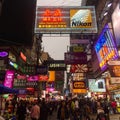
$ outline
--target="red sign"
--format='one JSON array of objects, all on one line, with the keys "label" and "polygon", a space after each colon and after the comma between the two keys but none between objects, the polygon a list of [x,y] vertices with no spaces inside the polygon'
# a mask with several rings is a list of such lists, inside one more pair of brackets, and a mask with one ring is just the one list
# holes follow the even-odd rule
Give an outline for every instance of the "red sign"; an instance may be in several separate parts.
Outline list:
[{"label": "red sign", "polygon": [[82,52],[78,53],[80,52],[69,52],[65,53],[65,63],[68,64],[87,64],[87,57],[86,53]]},{"label": "red sign", "polygon": [[57,10],[52,11],[49,9],[45,10],[45,11],[43,15],[43,20],[42,18],[43,22],[62,22],[62,17],[61,19],[62,13],[60,9],[55,9]]},{"label": "red sign", "polygon": [[[64,19],[62,13],[63,15],[63,13],[62,9],[56,9],[58,8],[54,9],[47,8],[46,10],[41,13],[40,11],[40,13],[38,12],[37,16],[42,16],[40,20],[38,20],[38,28],[66,28],[67,24],[67,23]],[[39,7],[38,11],[40,9]]]},{"label": "red sign", "polygon": [[40,80],[38,81],[48,81],[49,78],[48,75],[40,75],[38,79]]}]

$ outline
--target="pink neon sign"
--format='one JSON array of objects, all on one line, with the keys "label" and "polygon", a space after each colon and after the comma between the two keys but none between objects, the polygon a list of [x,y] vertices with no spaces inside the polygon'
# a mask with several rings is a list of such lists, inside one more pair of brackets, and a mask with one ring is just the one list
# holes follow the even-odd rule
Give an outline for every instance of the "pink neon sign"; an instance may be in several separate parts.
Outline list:
[{"label": "pink neon sign", "polygon": [[4,86],[11,88],[12,88],[13,84],[14,76],[14,71],[12,70],[7,70],[6,73],[4,82]]},{"label": "pink neon sign", "polygon": [[38,81],[38,76],[37,75],[35,76],[31,76],[26,79],[29,81]]}]

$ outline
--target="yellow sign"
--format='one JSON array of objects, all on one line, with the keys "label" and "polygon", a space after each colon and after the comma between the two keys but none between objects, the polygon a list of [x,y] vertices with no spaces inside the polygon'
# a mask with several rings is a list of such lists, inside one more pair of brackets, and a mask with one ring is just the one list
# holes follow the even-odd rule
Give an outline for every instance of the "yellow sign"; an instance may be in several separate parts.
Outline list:
[{"label": "yellow sign", "polygon": [[85,83],[84,81],[73,81],[73,93],[86,93],[87,92],[86,88]]},{"label": "yellow sign", "polygon": [[[105,58],[103,59],[102,60],[99,64],[100,67],[102,68],[109,60],[113,58],[116,54],[115,50],[111,50],[113,51],[109,51],[111,52],[105,55],[107,56],[103,57]],[[101,55],[101,54],[100,53],[100,55]],[[102,58],[102,57],[101,56],[101,58]]]},{"label": "yellow sign", "polygon": [[73,46],[73,52],[83,52],[84,50],[85,49],[81,46]]},{"label": "yellow sign", "polygon": [[73,89],[73,93],[86,93],[88,91],[85,89]]},{"label": "yellow sign", "polygon": [[55,71],[49,71],[49,77],[48,82],[55,81]]},{"label": "yellow sign", "polygon": [[91,28],[92,26],[92,19],[91,10],[89,9],[78,9],[80,10],[76,9],[71,9],[70,11],[70,15],[71,27],[78,28]]},{"label": "yellow sign", "polygon": [[76,89],[81,89],[85,88],[85,83],[80,81],[76,82],[73,82],[73,88]]}]

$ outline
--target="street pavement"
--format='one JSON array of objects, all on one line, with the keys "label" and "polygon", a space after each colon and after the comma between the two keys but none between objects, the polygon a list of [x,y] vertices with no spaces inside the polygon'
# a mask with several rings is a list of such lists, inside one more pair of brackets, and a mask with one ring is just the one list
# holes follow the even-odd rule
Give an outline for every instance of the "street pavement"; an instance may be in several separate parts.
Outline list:
[{"label": "street pavement", "polygon": [[[111,120],[120,120],[120,114],[111,114],[109,115],[110,119]],[[96,115],[90,115],[91,120],[96,120]]]},{"label": "street pavement", "polygon": [[[110,114],[110,120],[120,120],[120,114]],[[57,113],[58,112],[54,111],[52,116],[49,116],[48,120],[57,120]],[[90,120],[96,120],[96,115],[95,114],[91,114],[90,116]],[[84,120],[84,119],[83,118],[83,120]]]}]

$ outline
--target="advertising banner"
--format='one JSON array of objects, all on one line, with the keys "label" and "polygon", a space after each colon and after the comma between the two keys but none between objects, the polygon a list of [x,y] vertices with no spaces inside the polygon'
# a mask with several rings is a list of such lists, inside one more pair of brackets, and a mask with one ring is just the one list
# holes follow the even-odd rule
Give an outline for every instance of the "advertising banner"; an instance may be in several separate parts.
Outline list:
[{"label": "advertising banner", "polygon": [[110,80],[110,84],[119,84],[120,86],[120,77],[111,77]]},{"label": "advertising banner", "polygon": [[86,93],[87,92],[86,88],[85,83],[84,81],[73,81],[73,93]]},{"label": "advertising banner", "polygon": [[36,75],[32,76],[27,77],[27,81],[38,81],[38,76]]},{"label": "advertising banner", "polygon": [[47,61],[47,64],[49,71],[65,71],[66,69],[66,65],[64,61],[65,60],[53,60],[51,61]]},{"label": "advertising banner", "polygon": [[83,73],[88,71],[88,69],[87,64],[72,64],[70,68],[70,72],[73,73]]},{"label": "advertising banner", "polygon": [[7,70],[6,73],[4,82],[4,86],[9,87],[7,88],[12,88],[13,87],[14,75],[14,71],[12,70]]},{"label": "advertising banner", "polygon": [[55,81],[55,71],[49,71],[49,77],[48,81],[51,82]]},{"label": "advertising banner", "polygon": [[109,65],[109,71],[111,76],[110,83],[113,84],[120,84],[120,65]]},{"label": "advertising banner", "polygon": [[110,73],[111,77],[120,77],[120,65],[110,65],[109,68]]},{"label": "advertising banner", "polygon": [[3,58],[8,57],[9,53],[8,51],[4,50],[0,50],[0,58]]},{"label": "advertising banner", "polygon": [[80,52],[68,52],[66,53],[65,54],[65,59],[64,59],[66,64],[87,64],[87,57],[86,53],[82,52],[78,53]]},{"label": "advertising banner", "polygon": [[73,81],[83,81],[85,78],[85,74],[83,73],[73,73],[73,77],[72,75],[73,79]]},{"label": "advertising banner", "polygon": [[82,33],[97,33],[97,26],[96,21],[95,8],[94,6],[74,7],[66,7],[48,6],[44,7],[40,6],[37,6],[36,11],[36,16],[35,29],[35,33]]},{"label": "advertising banner", "polygon": [[48,75],[39,75],[38,77],[39,81],[48,81],[49,77]]},{"label": "advertising banner", "polygon": [[89,79],[88,82],[89,86],[89,90],[92,92],[106,92],[105,81],[104,79]]},{"label": "advertising banner", "polygon": [[115,43],[114,38],[111,32],[111,27],[110,29],[109,25],[106,25],[103,30],[99,37],[99,38],[95,45],[95,50],[99,61],[99,65],[101,69],[101,70],[105,70],[106,66],[107,68],[107,63],[109,60],[113,60],[117,59],[118,55],[118,53],[117,48]]}]

